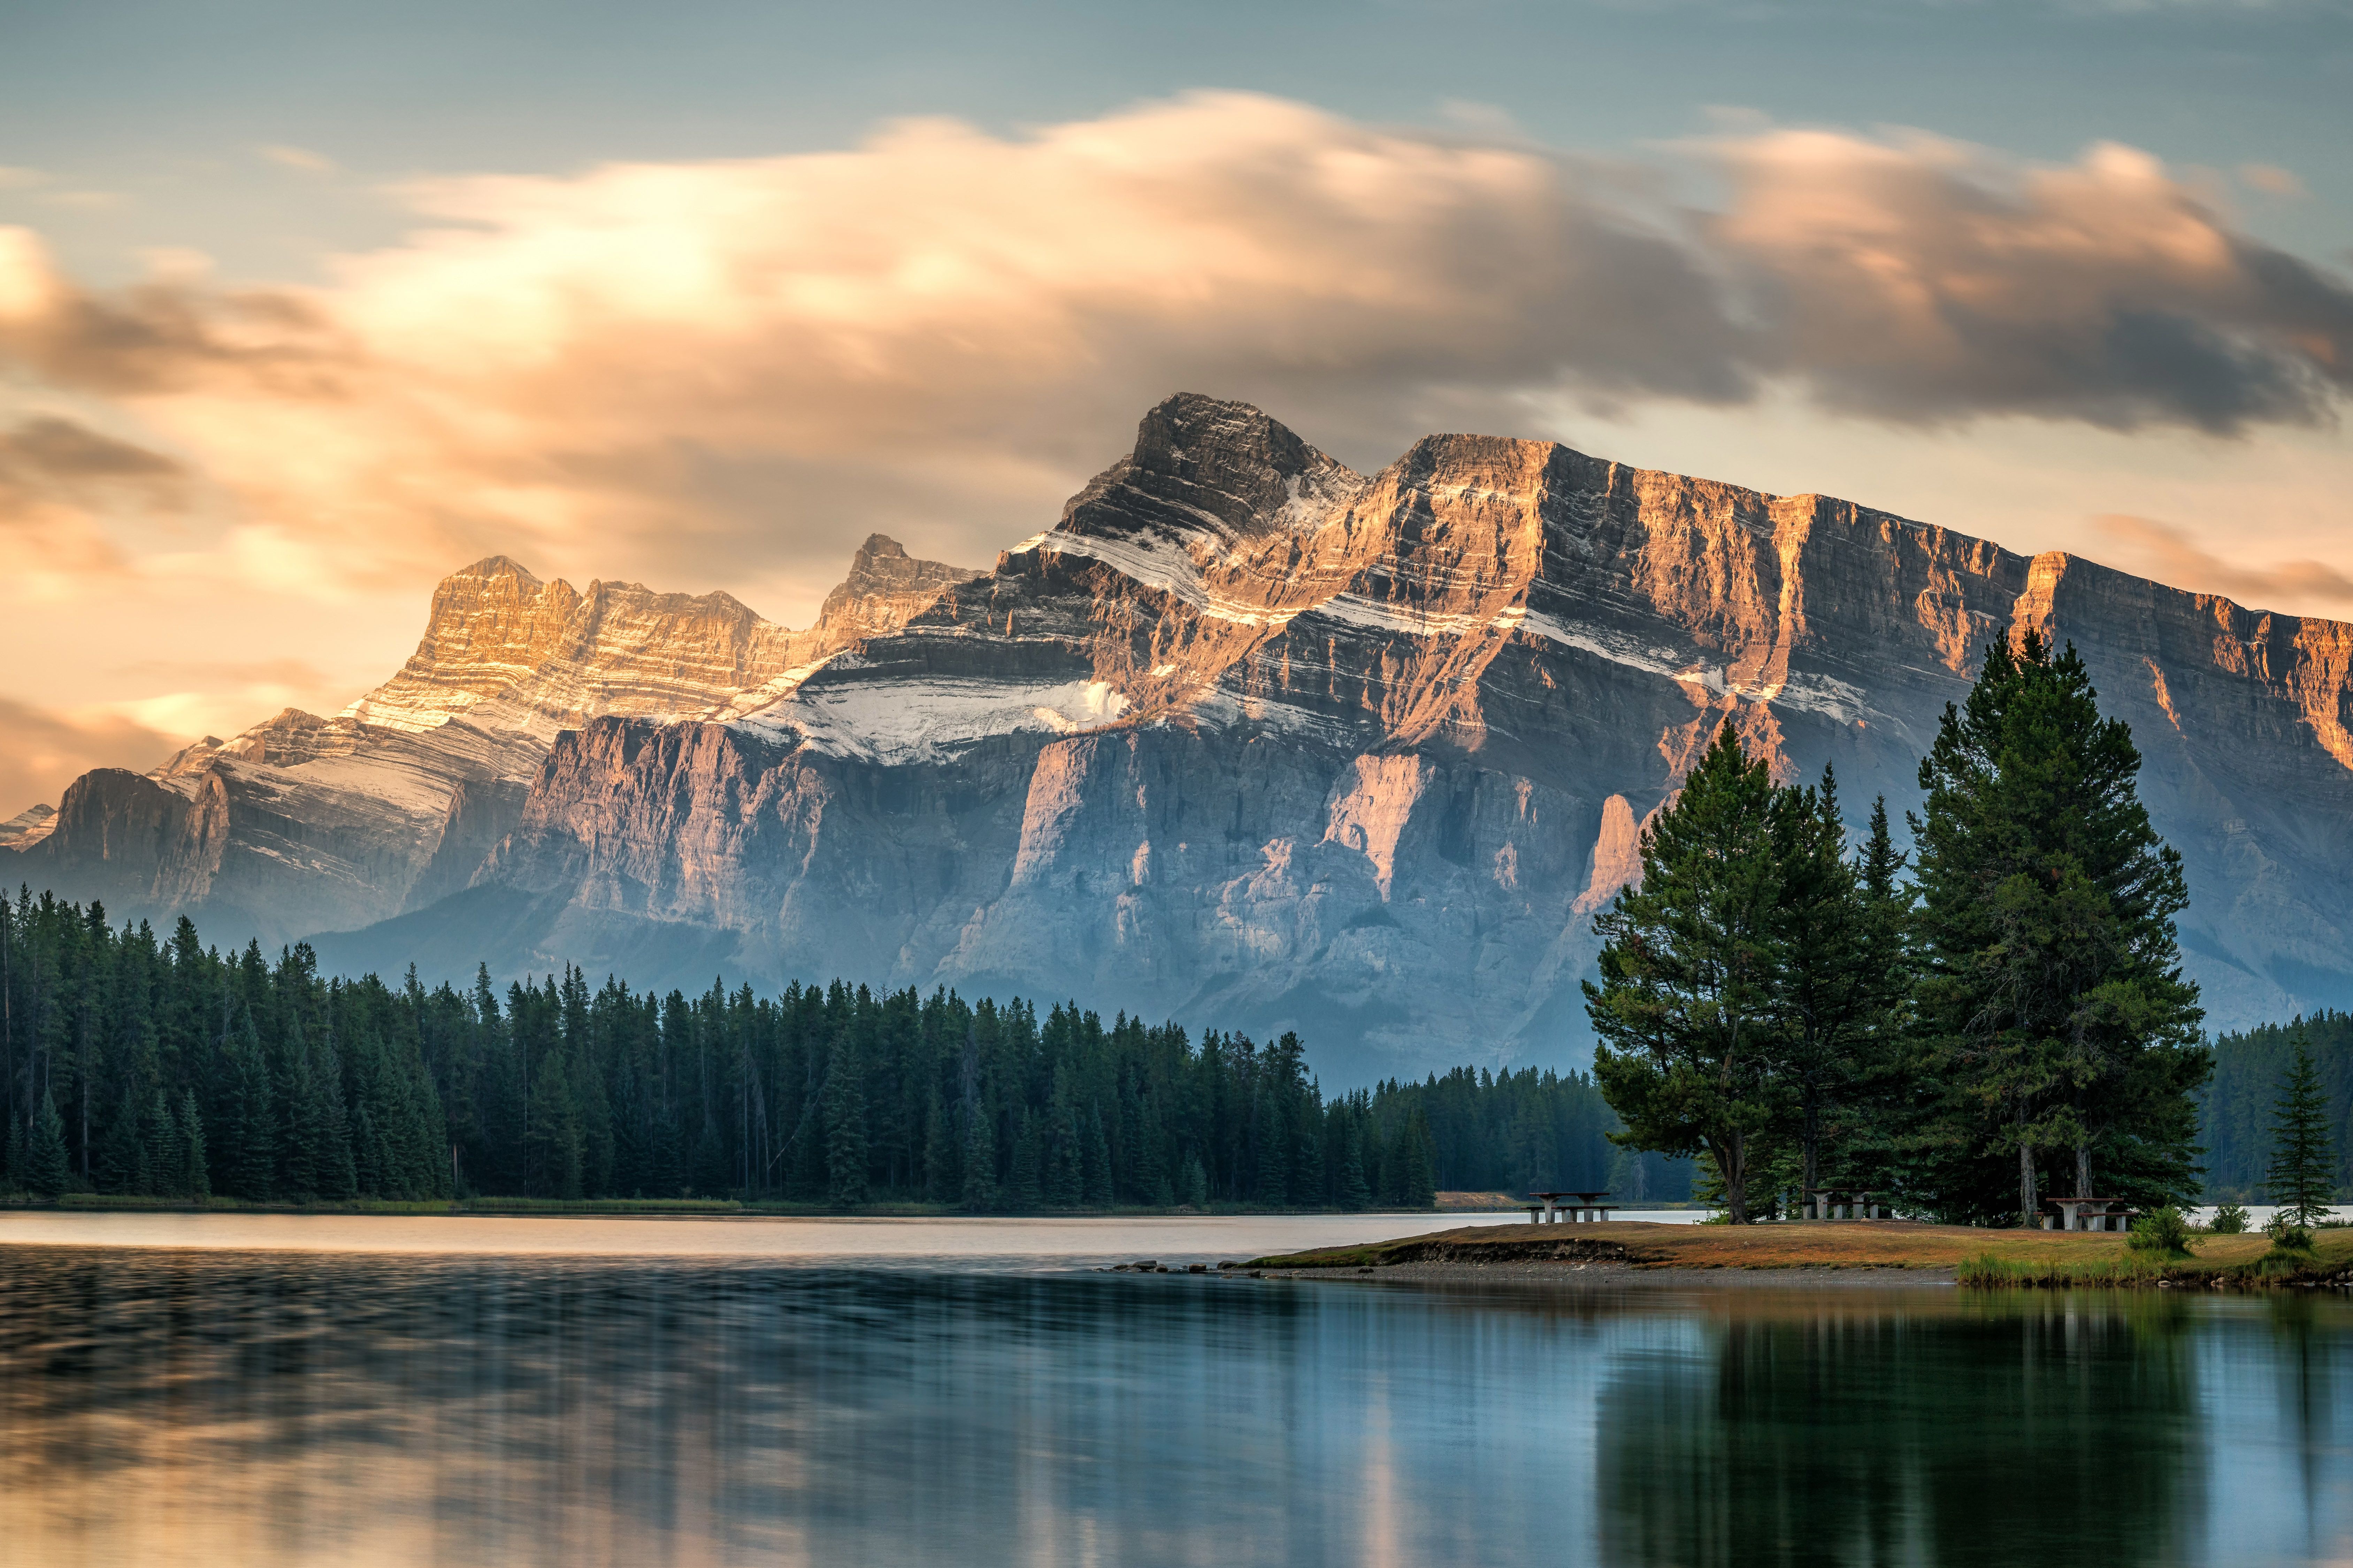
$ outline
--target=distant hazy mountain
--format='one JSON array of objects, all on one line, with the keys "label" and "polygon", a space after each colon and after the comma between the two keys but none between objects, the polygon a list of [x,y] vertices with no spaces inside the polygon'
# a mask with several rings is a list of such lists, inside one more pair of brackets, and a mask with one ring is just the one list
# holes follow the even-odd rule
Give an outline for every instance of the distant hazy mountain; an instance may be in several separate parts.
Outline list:
[{"label": "distant hazy mountain", "polygon": [[1780,497],[1604,462],[1551,443],[1430,437],[1377,475],[1358,476],[1250,407],[1182,395],[1146,415],[1135,447],[987,573],[919,562],[872,538],[810,631],[786,632],[721,593],[691,599],[624,584],[543,584],[499,557],[448,578],[409,666],[336,720],[289,712],[227,743],[205,742],[148,776],[100,770],[75,783],[54,817],[8,825],[26,880],[151,918],[189,910],[211,938],[312,936],[330,967],[512,973],[573,962],[663,984],[841,975],[1115,1005],[1255,1032],[1298,1028],[1335,1083],[1470,1059],[1581,1060],[1590,914],[1635,870],[1637,828],[1725,721],[1793,780],[1835,763],[1850,817],[1915,803],[1916,761],[1989,637],[2023,624],[2076,644],[2145,752],[2144,795],[2189,868],[2185,948],[2218,1027],[2353,1000],[2348,842],[2353,777],[2347,693],[2353,626],[2255,613],[2055,553],[2035,557],[1822,496]]}]

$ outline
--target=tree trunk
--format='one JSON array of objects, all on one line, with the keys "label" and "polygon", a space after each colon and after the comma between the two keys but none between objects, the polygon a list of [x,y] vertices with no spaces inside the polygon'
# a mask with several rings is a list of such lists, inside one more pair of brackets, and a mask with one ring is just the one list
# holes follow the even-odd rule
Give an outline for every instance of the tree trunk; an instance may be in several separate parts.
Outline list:
[{"label": "tree trunk", "polygon": [[2092,1182],[2091,1157],[2087,1141],[2075,1145],[2076,1182],[2075,1197],[2087,1198],[2092,1196]]},{"label": "tree trunk", "polygon": [[1818,1087],[1809,1082],[1805,1089],[1802,1169],[1801,1208],[1810,1194],[1819,1184],[1819,1157],[1820,1118],[1820,1098]]},{"label": "tree trunk", "polygon": [[1736,1134],[1716,1149],[1719,1171],[1724,1179],[1727,1215],[1730,1223],[1737,1226],[1748,1224],[1746,1194],[1746,1142],[1744,1137]]},{"label": "tree trunk", "polygon": [[2020,1184],[2021,1224],[2025,1228],[2033,1228],[2037,1222],[2036,1174],[2031,1143],[2023,1136],[2023,1128],[2019,1141]]}]

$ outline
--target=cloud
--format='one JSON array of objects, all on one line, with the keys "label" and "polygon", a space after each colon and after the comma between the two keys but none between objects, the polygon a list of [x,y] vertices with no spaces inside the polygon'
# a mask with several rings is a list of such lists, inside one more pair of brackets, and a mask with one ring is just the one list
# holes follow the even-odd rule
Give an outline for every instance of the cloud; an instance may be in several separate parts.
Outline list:
[{"label": "cloud", "polygon": [[116,577],[127,563],[108,526],[126,514],[174,510],[185,501],[186,472],[176,460],[57,416],[38,416],[0,429],[0,557],[24,587],[54,593],[90,579]]},{"label": "cloud", "polygon": [[2253,567],[2232,563],[2200,546],[2185,529],[2153,519],[2128,514],[2105,514],[2092,519],[2094,526],[2134,553],[2149,574],[2174,586],[2222,595],[2252,607],[2265,608],[2280,604],[2336,605],[2353,605],[2353,575],[2322,562],[2306,559]]},{"label": "cloud", "polygon": [[142,772],[159,765],[175,748],[170,738],[130,718],[112,713],[76,714],[44,708],[0,695],[0,821],[37,804],[57,804],[67,784],[93,767],[117,767]]},{"label": "cloud", "polygon": [[[121,405],[198,466],[235,523],[183,572],[406,583],[499,549],[553,569],[822,587],[855,540],[878,528],[946,559],[976,559],[1030,528],[1124,442],[1141,409],[1179,387],[1258,400],[1351,460],[1378,462],[1429,428],[1514,429],[1536,405],[1737,406],[1793,392],[1838,415],[1915,427],[2006,416],[2221,433],[2330,420],[2353,377],[2353,294],[2341,279],[2245,235],[2151,157],[2113,146],[2049,166],[1922,137],[1745,129],[1636,162],[1604,163],[1540,147],[1474,116],[1440,133],[1372,127],[1271,97],[1207,92],[1003,138],[948,120],[900,122],[850,151],[761,159],[606,165],[566,178],[480,175],[404,186],[419,228],[396,246],[335,259],[324,287],[224,289],[182,270],[118,290],[72,281],[28,231],[0,229],[0,361],[41,385]],[[1694,205],[1677,192],[1711,180],[1722,199]]]},{"label": "cloud", "polygon": [[1922,136],[1875,142],[1830,132],[1779,131],[1713,145],[1735,188],[1729,209],[1706,220],[1716,253],[1739,281],[1768,348],[1761,363],[1798,381],[1832,412],[1900,422],[1942,423],[2001,413],[2073,420],[2116,429],[2177,425],[2227,435],[2256,423],[2321,424],[2353,384],[2353,288],[2302,260],[2236,232],[2151,156],[2114,143],[2095,147],[2073,166],[2016,168],[1978,150]]},{"label": "cloud", "polygon": [[0,822],[36,803],[57,804],[66,784],[91,767],[112,766],[144,773],[200,736],[233,736],[290,707],[322,713],[337,712],[370,683],[340,679],[302,658],[216,659],[192,657],[128,661],[111,666],[108,673],[140,683],[164,683],[171,689],[127,700],[58,706],[0,695]]},{"label": "cloud", "polygon": [[183,466],[174,459],[92,430],[70,420],[51,416],[33,417],[0,433],[0,483],[15,482],[26,490],[45,490],[62,497],[86,491],[124,486],[153,492],[168,489],[185,473]]},{"label": "cloud", "polygon": [[267,144],[254,150],[261,158],[282,166],[311,174],[331,174],[337,170],[334,161],[321,153],[303,148],[283,144]]},{"label": "cloud", "polygon": [[2252,188],[2277,196],[2300,196],[2306,194],[2303,181],[2290,170],[2267,163],[2252,163],[2240,165],[2237,172],[2240,180]]},{"label": "cloud", "polygon": [[269,687],[297,693],[332,689],[337,683],[316,665],[301,658],[278,658],[246,660],[214,660],[188,658],[173,658],[135,660],[110,667],[113,674],[136,677],[164,677],[203,679],[215,685],[228,683],[249,688]]},{"label": "cloud", "polygon": [[11,363],[53,387],[127,396],[157,396],[172,393],[312,398],[332,395],[332,374],[350,365],[350,346],[334,339],[312,300],[288,290],[217,290],[189,277],[185,267],[169,266],[151,281],[106,292],[80,288],[58,270],[38,236],[21,226],[0,226],[0,365]]}]

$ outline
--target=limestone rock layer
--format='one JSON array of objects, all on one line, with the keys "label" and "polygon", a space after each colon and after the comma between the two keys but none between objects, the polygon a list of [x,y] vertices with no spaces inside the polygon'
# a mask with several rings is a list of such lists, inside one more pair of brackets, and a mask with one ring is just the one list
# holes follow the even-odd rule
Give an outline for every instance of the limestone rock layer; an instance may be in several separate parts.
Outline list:
[{"label": "limestone rock layer", "polygon": [[2075,644],[2145,752],[2144,794],[2191,878],[2184,950],[2220,1026],[2353,1000],[2346,840],[2353,799],[2352,626],[2257,613],[2061,555],[2034,557],[1824,496],[1781,497],[1600,461],[1551,442],[1430,437],[1377,475],[1356,475],[1252,407],[1179,395],[1146,415],[1134,447],[986,573],[915,561],[877,535],[806,633],[773,626],[728,596],[543,583],[498,557],[447,579],[416,658],[337,719],[289,712],[228,742],[206,742],[148,776],[102,771],[75,784],[53,817],[11,825],[30,880],[142,912],[196,911],[214,935],[313,936],[326,963],[461,975],[581,964],[665,985],[833,976],[1054,998],[1259,1032],[1299,1028],[1335,1084],[1459,1061],[1579,1060],[1592,914],[1639,868],[1639,828],[1724,723],[1791,781],[1835,765],[1849,812],[1915,805],[1917,759],[1991,638],[2026,625]]}]

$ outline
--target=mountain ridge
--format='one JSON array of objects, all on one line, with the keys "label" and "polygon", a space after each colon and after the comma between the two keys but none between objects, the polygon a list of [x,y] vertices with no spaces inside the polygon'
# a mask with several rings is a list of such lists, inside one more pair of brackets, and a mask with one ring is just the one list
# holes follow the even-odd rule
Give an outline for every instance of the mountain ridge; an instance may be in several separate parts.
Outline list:
[{"label": "mountain ridge", "polygon": [[[1614,463],[1553,443],[1474,436],[1427,437],[1376,474],[1356,474],[1249,405],[1181,394],[1145,414],[1134,447],[1073,495],[1058,521],[976,573],[917,563],[877,535],[805,634],[767,627],[723,595],[656,597],[635,584],[598,584],[567,601],[502,557],[477,563],[449,624],[487,650],[463,680],[407,668],[378,691],[412,731],[353,712],[263,734],[316,789],[359,753],[389,780],[349,815],[392,812],[405,743],[443,759],[435,821],[350,833],[407,840],[398,906],[310,924],[323,961],[381,968],[424,932],[512,973],[568,961],[650,974],[637,954],[676,954],[665,984],[863,973],[885,982],[1008,989],[1318,1037],[1344,1075],[1460,1060],[1577,1059],[1590,915],[1634,870],[1637,829],[1723,722],[1790,780],[1836,764],[1851,806],[1911,804],[1917,760],[1990,637],[2031,626],[2083,648],[2108,708],[2134,725],[2153,814],[2191,867],[2185,948],[2220,1026],[2353,998],[2343,879],[2353,774],[2347,710],[2353,626],[2249,610],[2055,552],[2034,556],[1824,495],[1780,496]],[[69,798],[29,858],[71,871],[77,848],[164,831],[119,782]],[[248,761],[200,756],[176,786],[192,801],[263,784]],[[199,884],[186,868],[223,827],[153,861],[147,897]],[[536,685],[475,690],[527,655]],[[316,826],[297,798],[275,817]]]}]

